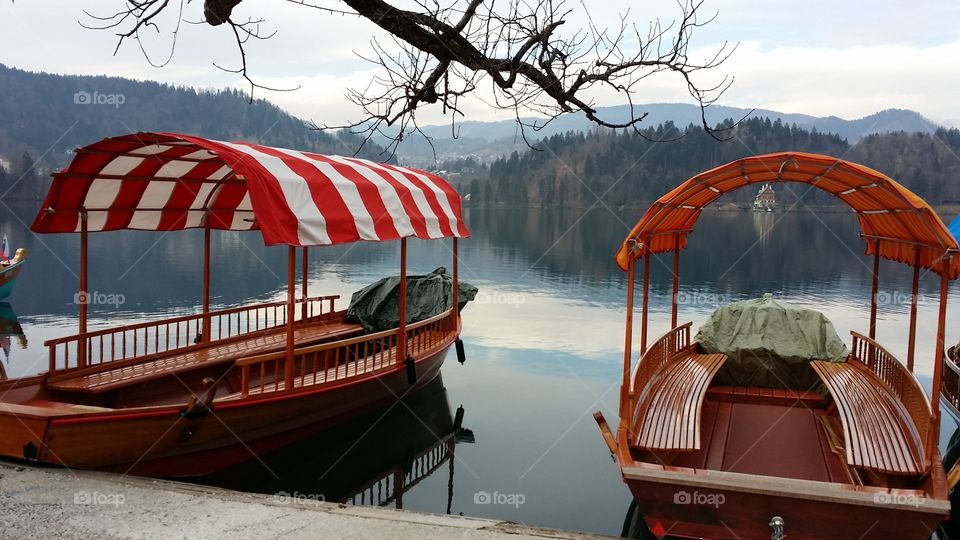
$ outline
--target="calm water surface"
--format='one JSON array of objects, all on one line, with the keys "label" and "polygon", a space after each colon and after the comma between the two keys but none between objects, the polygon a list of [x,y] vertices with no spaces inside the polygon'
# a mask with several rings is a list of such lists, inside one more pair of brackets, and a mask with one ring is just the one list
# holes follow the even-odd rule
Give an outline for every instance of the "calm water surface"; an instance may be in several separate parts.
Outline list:
[{"label": "calm water surface", "polygon": [[[625,277],[612,263],[616,248],[640,212],[526,210],[467,211],[473,237],[461,243],[461,277],[480,287],[480,296],[463,311],[467,363],[459,365],[452,354],[443,368],[442,380],[417,396],[287,448],[200,481],[240,489],[298,497],[393,505],[415,510],[505,519],[540,526],[618,534],[630,498],[590,416],[598,409],[615,425],[622,356]],[[850,329],[866,333],[871,261],[865,257],[853,213],[818,214],[706,213],[681,258],[682,320],[692,320],[696,328],[717,305],[769,293],[826,312],[846,341]],[[91,235],[91,288],[105,303],[91,307],[91,328],[197,312],[201,288],[202,236],[196,231],[163,234],[126,231]],[[37,207],[28,204],[0,217],[12,247],[26,247],[31,255],[10,302],[24,329],[29,344],[23,349],[15,342],[4,364],[11,377],[43,372],[47,361],[43,340],[76,332],[78,239],[71,235],[34,236],[26,229]],[[214,235],[212,303],[223,307],[283,298],[286,257],[285,248],[265,248],[258,233]],[[344,308],[351,292],[383,276],[398,272],[398,245],[360,244],[311,250],[310,294],[342,293]],[[905,357],[911,269],[887,262],[881,263],[880,341],[901,358]],[[922,276],[917,372],[930,384],[939,281],[933,274]],[[668,329],[670,304],[670,255],[652,263],[651,338]],[[412,242],[411,271],[426,272],[450,264],[449,242]],[[957,298],[953,293],[947,340],[957,341]],[[454,422],[461,406],[463,418],[460,432]]]}]

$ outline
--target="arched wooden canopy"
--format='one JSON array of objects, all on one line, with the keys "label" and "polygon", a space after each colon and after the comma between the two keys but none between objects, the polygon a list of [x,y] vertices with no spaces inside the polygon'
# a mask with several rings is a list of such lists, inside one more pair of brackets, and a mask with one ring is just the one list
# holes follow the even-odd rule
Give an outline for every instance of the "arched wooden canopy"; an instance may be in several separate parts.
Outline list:
[{"label": "arched wooden canopy", "polygon": [[621,269],[627,270],[631,255],[636,259],[650,253],[661,253],[686,248],[687,237],[703,210],[723,195],[743,187],[774,182],[793,182],[807,184],[832,194],[852,208],[857,214],[868,254],[874,254],[877,245],[880,257],[913,265],[919,252],[920,266],[953,279],[960,277],[960,257],[956,256],[960,247],[946,226],[928,204],[905,187],[883,174],[864,166],[824,155],[792,152],[783,152],[741,159],[699,174],[689,179],[656,201],[630,232],[617,254],[616,260]]},{"label": "arched wooden canopy", "polygon": [[58,172],[31,229],[39,233],[81,232],[81,219],[85,215],[87,232],[127,229],[167,231],[202,227],[225,230],[260,230],[266,244],[286,244],[290,246],[318,246],[363,241],[381,241],[412,237],[431,239],[470,236],[461,216],[461,198],[445,180],[424,171],[348,157],[331,156],[241,142],[226,142],[173,133],[140,133],[108,138],[77,150],[77,155],[65,170]]}]

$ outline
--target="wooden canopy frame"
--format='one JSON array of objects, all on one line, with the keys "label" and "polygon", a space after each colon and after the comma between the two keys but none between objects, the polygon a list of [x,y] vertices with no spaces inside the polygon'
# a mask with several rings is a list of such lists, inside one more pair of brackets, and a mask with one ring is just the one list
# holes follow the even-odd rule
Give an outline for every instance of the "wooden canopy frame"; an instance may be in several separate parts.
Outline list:
[{"label": "wooden canopy frame", "polygon": [[945,273],[953,280],[960,276],[960,258],[948,256],[960,249],[947,227],[925,201],[886,175],[861,165],[824,155],[789,152],[782,152],[737,160],[694,176],[657,200],[630,232],[616,256],[617,266],[627,271],[630,255],[636,260],[648,253],[662,253],[686,248],[686,239],[703,210],[725,194],[751,185],[775,182],[790,182],[806,184],[829,193],[845,203],[857,214],[868,254],[878,253],[881,257],[911,265],[915,264],[919,252],[919,265],[940,274]]}]

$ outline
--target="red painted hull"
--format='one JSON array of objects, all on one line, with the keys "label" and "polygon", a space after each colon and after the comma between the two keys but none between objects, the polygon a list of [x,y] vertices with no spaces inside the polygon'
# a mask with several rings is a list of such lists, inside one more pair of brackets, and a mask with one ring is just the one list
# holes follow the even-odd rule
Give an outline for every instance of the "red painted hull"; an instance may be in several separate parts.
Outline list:
[{"label": "red painted hull", "polygon": [[[775,495],[720,489],[703,489],[636,480],[626,480],[649,529],[654,532],[664,532],[671,537],[720,539],[725,538],[754,539],[767,539],[771,537],[770,519],[776,515],[784,519],[786,536],[791,540],[861,539],[890,540],[927,540],[946,516],[941,514],[894,508],[883,505],[864,506],[796,497],[789,493]],[[675,502],[677,497],[691,500],[691,504]]]},{"label": "red painted hull", "polygon": [[[35,421],[21,415],[16,422],[26,427],[27,440],[43,434],[42,444],[37,444],[36,461],[75,468],[104,469],[133,474],[173,477],[205,475],[235,464],[345,421],[360,413],[400,398],[426,385],[436,377],[450,346],[417,361],[417,383],[410,385],[403,366],[383,372],[376,372],[337,384],[214,406],[213,412],[190,419],[181,415],[182,407],[148,408]],[[3,454],[17,456],[25,442],[8,440]],[[0,422],[0,431],[13,421]]]}]

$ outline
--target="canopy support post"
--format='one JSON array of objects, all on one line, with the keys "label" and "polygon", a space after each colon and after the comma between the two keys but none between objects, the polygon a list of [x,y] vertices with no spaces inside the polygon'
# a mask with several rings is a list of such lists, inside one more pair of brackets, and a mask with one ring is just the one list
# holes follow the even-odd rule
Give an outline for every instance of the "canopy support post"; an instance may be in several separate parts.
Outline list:
[{"label": "canopy support post", "polygon": [[631,253],[628,264],[627,273],[627,290],[624,352],[622,382],[620,396],[620,409],[619,413],[621,420],[620,425],[625,426],[624,422],[628,416],[629,412],[629,404],[630,376],[632,353],[632,332],[634,304],[635,276],[635,261]]},{"label": "canopy support post", "polygon": [[211,229],[205,218],[204,229],[204,245],[203,274],[202,295],[203,293],[202,316],[202,329],[200,335],[200,342],[211,342],[210,296]]},{"label": "canopy support post", "polygon": [[80,291],[77,297],[79,305],[79,333],[83,336],[79,339],[78,344],[77,359],[78,367],[85,367],[87,364],[87,340],[85,335],[87,331],[87,323],[89,298],[88,294],[88,222],[86,209],[80,210],[80,224],[81,228],[80,247],[80,282],[79,287]]},{"label": "canopy support post", "polygon": [[680,246],[680,236],[674,234],[675,244],[673,262],[673,284],[672,291],[671,314],[671,329],[676,328],[678,319],[678,305],[679,283],[679,268]]},{"label": "canopy support post", "polygon": [[870,315],[869,330],[869,336],[872,340],[876,339],[877,304],[879,291],[879,263],[880,257],[879,240],[874,240],[874,259],[872,275],[872,289]]},{"label": "canopy support post", "polygon": [[648,308],[650,261],[651,253],[649,247],[650,238],[648,237],[645,242],[643,248],[646,253],[644,257],[643,294],[642,303],[641,341],[641,356],[646,353],[647,347]]},{"label": "canopy support post", "polygon": [[303,303],[301,309],[301,320],[304,321],[308,318],[308,304],[307,300],[308,296],[308,271],[309,267],[308,260],[308,246],[302,246],[302,267],[301,271],[302,275],[302,290],[301,294]]},{"label": "canopy support post", "polygon": [[284,365],[284,372],[285,390],[289,392],[293,390],[294,380],[294,332],[296,269],[296,248],[293,246],[288,246],[288,266],[287,279],[288,283],[287,300],[286,343],[286,353]]},{"label": "canopy support post", "polygon": [[459,301],[459,268],[458,245],[458,238],[454,237],[453,240],[453,267],[452,300],[451,321],[452,329],[455,331],[457,327],[457,320],[459,311],[458,307]]},{"label": "canopy support post", "polygon": [[912,374],[914,367],[917,315],[918,295],[920,268],[921,259],[920,258],[920,249],[917,245],[915,248],[915,256],[912,286],[909,335],[908,341],[907,358],[907,368]]},{"label": "canopy support post", "polygon": [[933,454],[939,443],[940,403],[941,385],[944,357],[946,313],[949,285],[949,264],[950,256],[949,254],[941,260],[941,279],[935,361],[931,393],[932,426],[928,433],[928,441],[926,441],[927,457],[928,461],[932,461]]},{"label": "canopy support post", "polygon": [[406,328],[406,320],[407,286],[406,280],[407,260],[407,245],[406,238],[401,238],[400,243],[400,289],[399,312],[399,323],[397,339],[397,354],[396,361],[399,366],[403,366],[407,359]]}]

